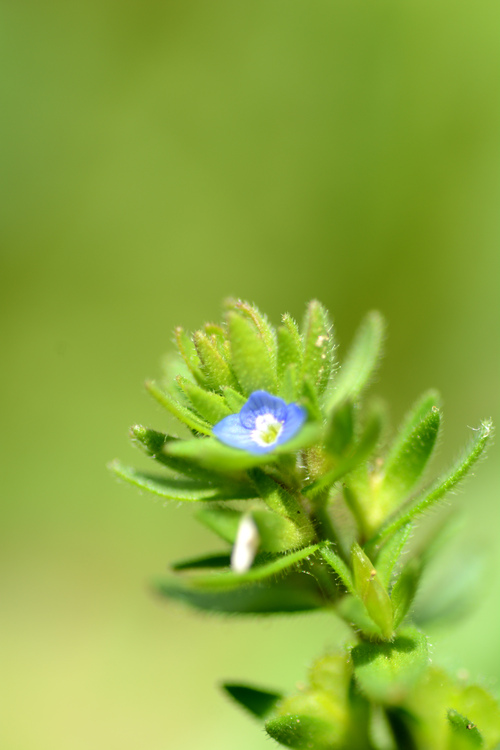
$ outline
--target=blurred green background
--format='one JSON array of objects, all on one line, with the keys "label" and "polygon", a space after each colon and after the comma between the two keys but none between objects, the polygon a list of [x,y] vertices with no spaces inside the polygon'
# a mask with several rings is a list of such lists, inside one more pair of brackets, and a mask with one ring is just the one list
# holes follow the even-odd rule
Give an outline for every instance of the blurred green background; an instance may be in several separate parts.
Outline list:
[{"label": "blurred green background", "polygon": [[[221,298],[232,294],[256,302],[277,323],[285,310],[300,318],[306,301],[315,296],[332,310],[344,351],[360,318],[369,308],[378,307],[389,320],[387,356],[375,391],[390,399],[395,423],[423,389],[436,385],[445,395],[445,434],[436,468],[461,447],[482,417],[500,418],[498,404],[499,154],[500,9],[497,2],[416,1],[258,0],[248,3],[199,0],[92,0],[32,2],[23,0],[0,4],[1,136],[1,326],[2,360],[0,648],[2,652],[0,747],[4,750],[268,749],[262,730],[230,705],[215,687],[223,677],[288,689],[304,678],[308,662],[342,635],[340,626],[326,614],[285,620],[223,621],[154,599],[148,581],[175,558],[217,549],[217,541],[195,527],[189,507],[166,506],[115,482],[104,467],[114,457],[144,465],[126,440],[129,423],[141,422],[160,429],[171,424],[143,392],[143,379],[158,375],[161,356],[170,349],[173,326],[192,327],[219,318]],[[498,449],[452,503],[468,507],[467,546],[490,549],[485,601],[452,634],[432,633],[435,660],[496,685],[500,674],[498,635],[499,568]]]}]

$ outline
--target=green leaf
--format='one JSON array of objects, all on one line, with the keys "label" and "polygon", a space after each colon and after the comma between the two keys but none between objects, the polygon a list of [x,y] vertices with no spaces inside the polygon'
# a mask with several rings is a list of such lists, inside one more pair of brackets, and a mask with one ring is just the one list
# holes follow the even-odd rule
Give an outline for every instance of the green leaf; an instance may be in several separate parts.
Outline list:
[{"label": "green leaf", "polygon": [[364,604],[370,617],[380,628],[382,635],[386,638],[391,638],[393,633],[393,614],[391,602],[388,593],[379,580],[376,569],[358,544],[354,543],[352,547],[352,565],[354,573],[354,580],[356,592]]},{"label": "green leaf", "polygon": [[439,409],[441,406],[441,397],[438,391],[431,389],[423,393],[420,398],[412,407],[406,416],[403,423],[400,428],[397,436],[386,458],[386,464],[392,464],[396,462],[398,456],[404,452],[404,445],[406,444],[423,420],[433,411],[434,407]]},{"label": "green leaf", "polygon": [[322,545],[318,550],[320,555],[325,561],[334,571],[348,592],[356,596],[356,592],[352,578],[351,572],[342,558],[333,551],[330,546]]},{"label": "green leaf", "polygon": [[225,417],[231,414],[231,411],[222,397],[214,392],[207,391],[179,375],[176,380],[190,401],[192,405],[202,418],[212,425],[217,423]]},{"label": "green leaf", "polygon": [[339,404],[331,413],[325,435],[324,444],[325,450],[331,455],[335,457],[342,457],[351,445],[354,439],[354,406],[352,400],[348,399]]},{"label": "green leaf", "polygon": [[278,715],[265,723],[266,730],[270,736],[288,747],[297,748],[314,748],[314,750],[344,750],[352,745],[348,742],[350,717],[348,702],[349,669],[336,669],[330,676],[336,678],[333,690],[311,687],[284,699],[277,706]]},{"label": "green leaf", "polygon": [[247,401],[247,398],[229,386],[225,386],[223,389],[223,394],[229,409],[230,409],[230,413],[238,413]]},{"label": "green leaf", "polygon": [[468,750],[468,748],[484,747],[484,741],[482,736],[475,724],[467,718],[453,709],[449,709],[447,713],[448,720],[451,731],[449,750]]},{"label": "green leaf", "polygon": [[221,613],[247,615],[296,613],[319,609],[325,607],[325,601],[321,590],[312,576],[292,572],[282,579],[264,581],[255,585],[248,585],[237,589],[221,590],[198,589],[194,581],[186,582],[172,579],[158,583],[156,587],[159,594],[182,602],[201,610]]},{"label": "green leaf", "polygon": [[277,331],[278,342],[277,359],[277,366],[278,376],[281,384],[283,381],[286,370],[293,365],[301,370],[303,358],[301,337],[296,323],[288,314],[284,314],[282,320],[282,324]]},{"label": "green leaf", "polygon": [[281,381],[278,395],[287,403],[293,403],[298,401],[301,394],[303,383],[299,381],[299,367],[291,363],[285,370]]},{"label": "green leaf", "polygon": [[235,541],[238,529],[243,513],[234,509],[222,506],[216,506],[214,507],[202,507],[196,514],[197,520],[224,540],[232,545]]},{"label": "green leaf", "polygon": [[391,598],[394,614],[394,627],[397,628],[408,612],[416,595],[420,581],[422,570],[422,566],[421,562],[417,557],[409,561],[404,567],[395,583],[391,593]]},{"label": "green leaf", "polygon": [[312,483],[306,486],[303,490],[303,494],[309,497],[314,497],[328,488],[340,479],[361,465],[371,456],[377,445],[382,430],[384,413],[377,407],[371,410],[362,434],[358,441],[351,448],[337,463],[332,469],[326,472],[320,477]]},{"label": "green leaf", "polygon": [[413,524],[410,522],[393,534],[382,547],[379,552],[376,559],[376,567],[381,583],[387,588],[391,580],[392,574],[396,565],[413,530]]},{"label": "green leaf", "polygon": [[185,560],[175,562],[170,564],[170,568],[176,572],[188,570],[203,569],[225,568],[230,566],[230,555],[226,554],[213,554],[196,558],[192,558]]},{"label": "green leaf", "polygon": [[201,439],[184,440],[169,444],[165,448],[167,455],[182,458],[206,469],[227,473],[236,472],[256,466],[275,462],[278,457],[278,451],[266,454],[252,454],[242,450],[226,446],[214,437],[209,437]]},{"label": "green leaf", "polygon": [[231,570],[219,572],[214,574],[198,575],[191,580],[191,585],[198,590],[225,590],[238,588],[245,584],[250,584],[261,582],[290,570],[316,552],[318,545],[311,545],[300,550],[275,558],[269,562],[254,566],[244,573],[238,573]]},{"label": "green leaf", "polygon": [[256,306],[241,300],[227,299],[224,305],[228,311],[234,311],[250,321],[256,329],[263,340],[267,348],[272,361],[276,360],[276,335],[274,329],[269,322],[266,316],[258,310]]},{"label": "green leaf", "polygon": [[335,347],[333,333],[333,327],[327,311],[319,301],[313,299],[308,305],[302,327],[302,336],[304,351],[302,378],[309,378],[317,389],[320,396],[327,388],[334,367],[334,351]]},{"label": "green leaf", "polygon": [[305,543],[309,542],[314,538],[315,534],[313,526],[308,516],[296,496],[288,492],[285,488],[270,477],[261,470],[256,468],[250,472],[250,476],[256,487],[259,495],[273,512],[291,520],[296,527],[301,539]]},{"label": "green leaf", "polygon": [[419,480],[433,451],[439,431],[441,416],[436,403],[436,397],[433,393],[419,402],[402,429],[401,435],[392,448],[384,464],[378,484],[378,494],[381,498],[386,508],[390,509],[403,500]]},{"label": "green leaf", "polygon": [[133,443],[158,463],[177,473],[184,474],[192,478],[196,478],[213,481],[223,481],[221,477],[200,468],[187,461],[169,456],[163,451],[167,445],[179,442],[179,439],[145,427],[141,425],[135,425],[130,428],[130,436]]},{"label": "green leaf", "polygon": [[339,745],[332,745],[332,723],[326,719],[304,714],[289,714],[291,715],[277,717],[266,722],[265,728],[270,737],[286,747],[306,750],[312,748],[316,750],[332,750]]},{"label": "green leaf", "polygon": [[415,716],[404,708],[396,706],[387,709],[386,714],[390,729],[390,733],[394,739],[396,748],[404,748],[404,750],[416,750],[420,747],[414,735],[414,730],[416,722]]},{"label": "green leaf", "polygon": [[469,717],[471,721],[476,725],[484,738],[485,744],[488,748],[496,746],[500,739],[500,707],[498,701],[488,692],[482,687],[478,685],[467,685],[460,690],[459,694],[454,697],[452,706],[463,715]]},{"label": "green leaf", "polygon": [[382,317],[378,312],[372,311],[363,321],[356,335],[353,343],[335,381],[335,389],[328,403],[328,410],[347,398],[356,399],[369,382],[375,372],[380,356],[384,337],[385,325]]},{"label": "green leaf", "polygon": [[192,479],[198,480],[205,486],[210,486],[222,492],[225,498],[238,499],[244,499],[254,497],[254,492],[249,482],[244,476],[243,479],[227,477],[200,467],[188,460],[168,455],[165,451],[171,445],[178,444],[183,441],[154,430],[146,428],[140,425],[134,425],[130,431],[132,442],[142,449],[146,454],[150,456],[158,463],[166,467],[177,474],[182,474]]},{"label": "green leaf", "polygon": [[[165,477],[141,472],[123,465],[119,461],[115,461],[110,464],[109,468],[119,477],[139,488],[153,493],[168,500],[195,502],[202,501],[212,501],[224,499],[238,499],[235,495],[236,489],[231,488],[230,495],[227,494],[227,490],[204,482],[195,480]],[[248,498],[249,489],[242,489],[241,495],[245,493]]]},{"label": "green leaf", "polygon": [[276,393],[277,387],[275,364],[264,339],[251,321],[241,315],[231,311],[228,315],[229,335],[231,347],[231,356],[232,366],[241,387],[248,395],[257,390],[262,389],[272,393]]},{"label": "green leaf", "polygon": [[236,684],[232,683],[225,683],[221,686],[236,702],[242,706],[252,714],[258,718],[263,719],[269,715],[275,706],[282,697],[281,694],[264,690],[247,685]]},{"label": "green leaf", "polygon": [[485,557],[485,550],[468,549],[461,545],[455,554],[447,555],[445,560],[442,555],[431,563],[425,557],[421,557],[423,565],[428,567],[421,593],[416,602],[411,618],[419,625],[438,624],[442,626],[454,623],[465,616],[470,614],[477,608],[484,596],[485,591],[487,563]]},{"label": "green leaf", "polygon": [[209,437],[201,439],[183,440],[168,445],[165,449],[168,455],[179,457],[189,460],[204,468],[223,473],[235,472],[257,466],[275,463],[282,456],[308,447],[318,440],[321,433],[321,426],[312,422],[305,425],[297,435],[286,443],[277,446],[272,452],[264,454],[251,454],[246,451],[230,447],[225,445],[215,438]]},{"label": "green leaf", "polygon": [[372,549],[378,545],[385,539],[410,521],[436,504],[465,477],[484,452],[493,432],[491,421],[484,421],[467,447],[464,453],[456,462],[450,470],[443,475],[428,489],[420,493],[404,508],[392,520],[390,519],[370,541],[366,548]]},{"label": "green leaf", "polygon": [[201,331],[196,331],[193,337],[194,342],[201,364],[201,369],[208,387],[215,391],[220,391],[223,386],[234,386],[235,382],[234,377],[228,364],[221,354],[214,340],[205,333]]},{"label": "green leaf", "polygon": [[174,332],[177,346],[182,357],[188,368],[198,383],[203,386],[206,384],[205,378],[200,367],[200,361],[193,342],[191,339],[181,327],[177,327]]},{"label": "green leaf", "polygon": [[425,636],[411,627],[400,632],[393,642],[375,643],[366,642],[355,646],[351,652],[356,680],[361,690],[370,700],[384,704],[393,705],[402,704],[410,690],[427,668],[429,661],[428,646]]},{"label": "green leaf", "polygon": [[[266,510],[252,509],[250,514],[256,525],[259,533],[259,550],[267,552],[278,553],[297,548],[310,541],[301,531],[297,525],[287,518]],[[243,512],[235,510],[222,506],[203,508],[196,514],[198,520],[232,545],[235,541],[237,532]]]},{"label": "green leaf", "polygon": [[146,388],[151,395],[165,408],[173,415],[192,430],[207,435],[211,434],[211,426],[184,406],[180,404],[164,391],[159,388],[155,383],[148,381],[146,384]]},{"label": "green leaf", "polygon": [[380,628],[374,622],[368,614],[365,606],[356,593],[353,595],[348,595],[341,598],[336,605],[336,609],[339,615],[346,622],[355,630],[361,633],[367,638],[378,641],[381,639],[382,635]]}]

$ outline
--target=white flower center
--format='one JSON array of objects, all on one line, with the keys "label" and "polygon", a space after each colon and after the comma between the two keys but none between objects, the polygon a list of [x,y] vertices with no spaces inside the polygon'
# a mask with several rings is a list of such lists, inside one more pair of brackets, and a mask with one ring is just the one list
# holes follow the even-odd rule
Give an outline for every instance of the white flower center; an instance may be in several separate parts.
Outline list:
[{"label": "white flower center", "polygon": [[256,417],[255,426],[251,433],[252,440],[261,446],[268,446],[276,442],[283,429],[283,422],[279,421],[273,414],[267,413]]}]

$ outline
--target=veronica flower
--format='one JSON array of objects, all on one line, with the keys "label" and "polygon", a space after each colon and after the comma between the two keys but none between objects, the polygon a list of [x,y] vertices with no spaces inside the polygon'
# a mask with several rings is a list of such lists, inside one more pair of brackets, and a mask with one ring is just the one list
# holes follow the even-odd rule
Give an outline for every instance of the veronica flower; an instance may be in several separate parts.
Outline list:
[{"label": "veronica flower", "polygon": [[227,445],[247,451],[254,454],[261,454],[271,452],[277,446],[287,442],[298,433],[306,419],[306,411],[296,403],[287,404],[283,399],[273,396],[265,391],[259,390],[251,394],[239,413],[227,416],[214,426],[213,435]]}]

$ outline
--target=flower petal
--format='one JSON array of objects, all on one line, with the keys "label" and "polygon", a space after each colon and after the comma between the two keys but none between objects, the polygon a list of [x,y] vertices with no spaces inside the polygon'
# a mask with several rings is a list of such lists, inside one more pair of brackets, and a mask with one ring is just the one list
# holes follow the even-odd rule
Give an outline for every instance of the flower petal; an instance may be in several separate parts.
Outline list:
[{"label": "flower petal", "polygon": [[252,436],[252,431],[244,427],[241,423],[240,418],[240,413],[227,416],[214,426],[213,431],[213,435],[223,443],[228,446],[244,450],[253,454],[260,454],[268,452],[272,450],[273,446],[261,446],[255,442]]},{"label": "flower petal", "polygon": [[293,403],[286,406],[286,412],[283,429],[274,445],[280,445],[285,443],[297,434],[305,422],[307,417],[307,413],[305,409],[296,404]]},{"label": "flower petal", "polygon": [[272,395],[265,391],[261,390],[253,392],[246,403],[242,408],[239,415],[242,425],[250,430],[254,428],[256,418],[265,414],[271,414],[277,418],[280,422],[286,420],[286,412],[287,406],[284,400]]}]

